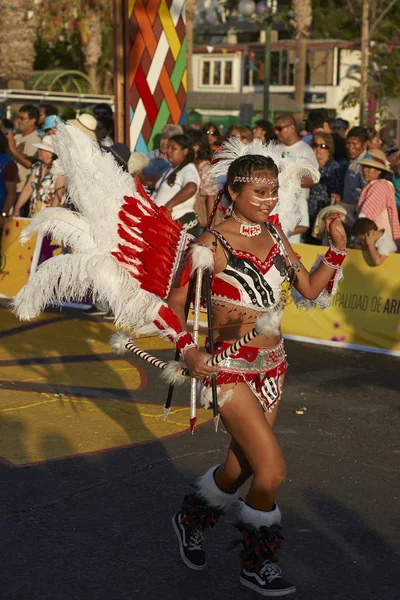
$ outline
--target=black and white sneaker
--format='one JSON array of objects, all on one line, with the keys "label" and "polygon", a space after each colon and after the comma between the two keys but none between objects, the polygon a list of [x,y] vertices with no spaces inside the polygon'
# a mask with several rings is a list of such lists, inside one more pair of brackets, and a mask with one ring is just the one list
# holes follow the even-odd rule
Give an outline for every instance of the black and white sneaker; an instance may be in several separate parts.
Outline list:
[{"label": "black and white sneaker", "polygon": [[268,597],[280,597],[295,593],[296,589],[292,584],[288,583],[283,579],[280,567],[275,563],[265,561],[260,570],[260,574],[253,571],[249,571],[243,568],[241,572],[240,579],[241,584],[251,589],[261,595]]},{"label": "black and white sneaker", "polygon": [[177,512],[172,519],[173,526],[178,538],[180,547],[180,554],[183,561],[188,567],[194,570],[203,570],[206,566],[206,560],[205,553],[203,549],[203,532],[201,527],[193,529],[184,523],[181,523],[181,513]]}]

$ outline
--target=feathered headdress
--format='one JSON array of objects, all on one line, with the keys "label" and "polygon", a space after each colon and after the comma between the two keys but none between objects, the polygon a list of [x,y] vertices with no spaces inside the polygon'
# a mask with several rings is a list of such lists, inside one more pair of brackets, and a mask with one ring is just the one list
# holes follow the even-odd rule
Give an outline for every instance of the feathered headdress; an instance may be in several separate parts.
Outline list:
[{"label": "feathered headdress", "polygon": [[318,183],[320,176],[319,171],[306,158],[293,158],[283,156],[282,149],[274,142],[264,143],[260,140],[255,140],[248,144],[244,144],[232,136],[222,144],[222,148],[214,156],[214,161],[209,174],[216,179],[222,176],[226,176],[230,165],[235,160],[243,156],[259,155],[271,158],[278,168],[279,194],[279,202],[271,214],[277,214],[284,232],[289,236],[301,220],[299,208],[299,197],[302,193],[301,179],[306,176],[311,177],[314,183]]},{"label": "feathered headdress", "polygon": [[70,300],[79,301],[91,294],[95,302],[107,302],[114,314],[117,326],[128,331],[142,327],[155,319],[170,289],[174,275],[191,238],[172,217],[164,207],[157,207],[146,192],[138,179],[134,179],[119,166],[111,155],[103,152],[97,143],[71,124],[60,124],[53,140],[58,159],[53,172],[66,176],[67,190],[79,212],[73,212],[64,208],[47,208],[36,215],[24,230],[21,242],[26,241],[35,232],[51,236],[66,247],[70,247],[72,252],[51,258],[41,265],[14,299],[13,304],[18,317],[26,321],[35,317],[48,305]]}]

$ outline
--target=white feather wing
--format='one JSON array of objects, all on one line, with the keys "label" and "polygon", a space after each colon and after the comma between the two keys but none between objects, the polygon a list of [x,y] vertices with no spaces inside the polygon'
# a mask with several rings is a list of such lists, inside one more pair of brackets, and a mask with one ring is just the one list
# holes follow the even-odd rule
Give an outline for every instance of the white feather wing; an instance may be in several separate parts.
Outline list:
[{"label": "white feather wing", "polygon": [[56,208],[48,208],[37,213],[32,219],[30,224],[23,229],[20,238],[22,245],[36,232],[40,233],[44,236],[49,235],[60,244],[70,247],[76,252],[93,254],[99,251],[93,239],[90,225],[86,218],[67,209],[58,207]]},{"label": "white feather wing", "polygon": [[124,196],[135,196],[136,190],[134,179],[119,166],[111,154],[103,152],[95,141],[91,140],[87,135],[71,124],[60,124],[54,137],[54,146],[58,156],[57,167],[57,173],[63,172],[66,176],[67,191],[80,213],[90,222],[93,238],[98,248],[110,251],[116,249],[118,243],[117,226],[118,215]]},{"label": "white feather wing", "polygon": [[140,285],[110,252],[118,249],[120,238],[118,232],[119,219],[118,214],[124,201],[124,196],[135,196],[143,213],[150,204],[148,198],[137,190],[133,178],[122,170],[111,155],[103,153],[97,144],[77,128],[69,124],[60,124],[54,137],[54,146],[58,156],[56,167],[57,174],[66,174],[67,189],[80,214],[75,214],[62,208],[46,209],[39,214],[26,229],[25,240],[35,231],[49,234],[74,249],[74,253],[53,257],[41,265],[13,301],[14,309],[21,320],[33,319],[49,305],[71,300],[79,301],[91,294],[94,302],[106,301],[115,315],[116,325],[129,331],[146,325],[154,320],[163,301],[156,295],[141,289]]}]

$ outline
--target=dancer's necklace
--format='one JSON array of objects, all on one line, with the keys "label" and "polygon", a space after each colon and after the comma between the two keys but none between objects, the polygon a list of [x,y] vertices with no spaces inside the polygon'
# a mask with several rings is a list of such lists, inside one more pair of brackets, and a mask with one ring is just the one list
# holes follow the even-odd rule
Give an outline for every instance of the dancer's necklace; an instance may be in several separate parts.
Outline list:
[{"label": "dancer's necklace", "polygon": [[240,225],[239,234],[248,237],[254,237],[260,235],[262,231],[261,225],[257,223],[256,224],[244,221],[235,214],[233,209],[231,215]]}]

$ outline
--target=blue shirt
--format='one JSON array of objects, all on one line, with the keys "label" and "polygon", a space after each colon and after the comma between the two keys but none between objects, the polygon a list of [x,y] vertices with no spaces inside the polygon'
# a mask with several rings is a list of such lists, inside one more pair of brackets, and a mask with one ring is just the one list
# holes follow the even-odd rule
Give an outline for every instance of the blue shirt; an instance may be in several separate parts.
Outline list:
[{"label": "blue shirt", "polygon": [[361,193],[366,184],[362,177],[362,166],[357,161],[365,157],[366,151],[363,151],[357,158],[357,160],[352,161],[349,166],[345,175],[343,195],[343,202],[351,204],[357,204]]}]

